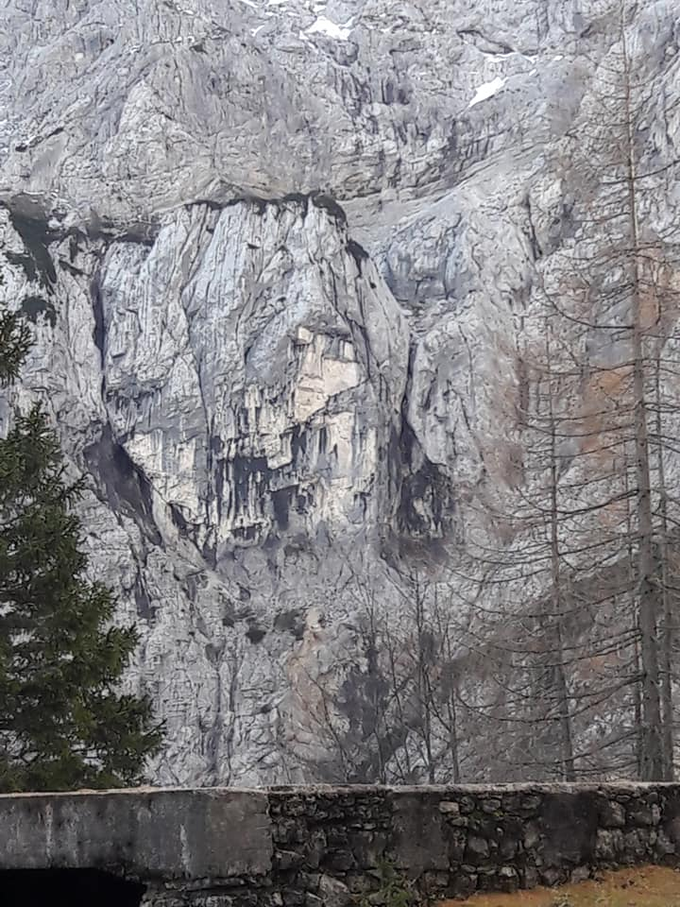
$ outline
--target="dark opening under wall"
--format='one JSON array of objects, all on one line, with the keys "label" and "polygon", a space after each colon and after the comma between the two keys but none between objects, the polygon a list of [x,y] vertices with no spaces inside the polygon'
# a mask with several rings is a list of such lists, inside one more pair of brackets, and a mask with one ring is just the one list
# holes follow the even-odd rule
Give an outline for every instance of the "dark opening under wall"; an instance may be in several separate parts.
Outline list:
[{"label": "dark opening under wall", "polygon": [[4,907],[139,907],[145,886],[102,871],[86,869],[47,869],[43,870],[0,870],[0,904]]}]

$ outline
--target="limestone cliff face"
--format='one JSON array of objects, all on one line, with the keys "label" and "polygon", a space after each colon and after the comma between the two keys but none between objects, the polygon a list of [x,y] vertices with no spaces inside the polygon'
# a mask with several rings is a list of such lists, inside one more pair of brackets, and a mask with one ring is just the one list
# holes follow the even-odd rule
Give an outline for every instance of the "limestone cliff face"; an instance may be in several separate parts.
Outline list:
[{"label": "limestone cliff face", "polygon": [[[118,0],[8,0],[0,15],[0,248],[4,294],[35,322],[37,339],[18,398],[41,394],[52,410],[73,468],[90,476],[83,514],[94,571],[121,591],[121,619],[137,619],[144,640],[129,681],[150,690],[168,727],[168,747],[154,769],[159,782],[251,783],[302,779],[316,746],[309,715],[318,678],[336,672],[356,642],[350,579],[380,584],[385,573],[414,559],[441,559],[480,486],[514,481],[505,399],[518,385],[511,337],[538,268],[569,234],[570,196],[564,170],[594,68],[613,40],[617,4],[592,0],[345,0]],[[660,166],[678,156],[679,35],[672,2],[639,3],[629,27],[632,44],[657,92],[647,146]],[[672,217],[672,191],[655,217],[661,225]]]}]

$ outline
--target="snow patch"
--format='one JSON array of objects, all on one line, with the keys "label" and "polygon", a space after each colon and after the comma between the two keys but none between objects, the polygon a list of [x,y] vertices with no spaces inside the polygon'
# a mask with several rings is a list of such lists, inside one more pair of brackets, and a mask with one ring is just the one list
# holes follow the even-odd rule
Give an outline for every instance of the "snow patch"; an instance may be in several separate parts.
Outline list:
[{"label": "snow patch", "polygon": [[307,47],[311,49],[314,53],[319,54],[319,49],[315,45],[313,41],[305,31],[299,31],[298,36],[300,40],[304,42]]},{"label": "snow patch", "polygon": [[468,106],[470,108],[481,102],[490,98],[503,88],[507,80],[505,78],[497,77],[490,82],[484,84],[478,88],[476,94],[470,102]]},{"label": "snow patch", "polygon": [[309,35],[317,33],[323,34],[336,40],[347,40],[352,30],[352,21],[351,17],[344,25],[338,25],[323,15],[318,17],[314,23],[305,30],[305,33]]}]

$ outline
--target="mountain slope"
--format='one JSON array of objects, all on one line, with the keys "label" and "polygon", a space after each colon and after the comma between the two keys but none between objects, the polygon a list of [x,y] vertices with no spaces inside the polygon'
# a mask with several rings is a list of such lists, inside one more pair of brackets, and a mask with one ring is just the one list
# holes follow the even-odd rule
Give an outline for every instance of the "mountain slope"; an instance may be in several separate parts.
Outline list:
[{"label": "mountain slope", "polygon": [[[5,295],[35,320],[37,340],[18,397],[46,396],[74,468],[91,476],[83,511],[95,571],[120,591],[122,616],[138,619],[144,640],[130,681],[151,691],[168,726],[168,749],[153,770],[159,782],[253,783],[308,778],[321,749],[309,702],[322,679],[338,686],[357,646],[357,588],[371,588],[386,608],[395,607],[394,576],[446,561],[478,493],[515,482],[511,414],[519,380],[512,335],[539,268],[570,233],[571,188],[564,160],[577,136],[594,68],[615,39],[616,3],[545,0],[436,0],[306,3],[301,0],[122,0],[114,5],[84,0],[8,1],[1,12],[0,239]],[[658,100],[646,147],[661,166],[677,158],[678,32],[671,2],[640,4],[628,31]],[[655,215],[660,224],[672,222],[675,200],[670,190]]]}]

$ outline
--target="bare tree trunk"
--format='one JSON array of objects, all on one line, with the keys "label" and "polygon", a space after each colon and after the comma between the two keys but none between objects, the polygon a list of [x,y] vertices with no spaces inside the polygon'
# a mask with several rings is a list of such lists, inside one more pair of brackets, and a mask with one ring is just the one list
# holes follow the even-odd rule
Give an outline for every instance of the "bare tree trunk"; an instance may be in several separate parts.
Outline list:
[{"label": "bare tree trunk", "polygon": [[378,661],[379,647],[379,628],[375,603],[371,594],[368,606],[368,625],[364,641],[369,681],[367,692],[371,708],[371,730],[370,734],[375,740],[375,749],[379,781],[382,785],[387,783],[386,764],[384,749],[385,745],[385,724],[380,689],[380,669]]},{"label": "bare tree trunk", "polygon": [[[455,785],[461,783],[461,776],[459,752],[459,735],[458,726],[459,722],[456,698],[456,684],[455,679],[452,675],[449,679],[449,690],[446,698],[447,718],[447,725],[449,740],[449,750],[452,772],[452,780]],[[453,654],[451,640],[451,627],[448,618],[444,627],[438,600],[437,598],[437,617],[439,634],[442,641],[442,653],[448,665],[453,663]]]},{"label": "bare tree trunk", "polygon": [[425,612],[425,596],[427,591],[423,589],[420,579],[417,574],[412,578],[415,596],[415,623],[417,654],[417,687],[418,705],[421,711],[422,734],[428,783],[434,784],[436,780],[436,768],[433,753],[432,724],[432,694],[429,674],[430,668],[430,652],[426,650],[426,642],[428,629]]},{"label": "bare tree trunk", "polygon": [[563,656],[563,644],[561,627],[558,622],[556,629],[556,639],[558,644],[559,660],[556,667],[556,689],[559,705],[559,717],[561,730],[562,752],[562,764],[564,780],[571,782],[576,781],[576,774],[572,734],[568,688],[565,674]]},{"label": "bare tree trunk", "polygon": [[642,781],[662,780],[663,770],[657,629],[658,621],[658,591],[654,558],[654,534],[652,514],[647,409],[645,386],[644,333],[639,258],[639,234],[636,185],[637,173],[634,145],[634,121],[632,108],[630,64],[626,46],[625,33],[622,27],[624,70],[626,182],[628,194],[629,233],[632,259],[630,265],[632,284],[632,334],[635,456],[637,479],[636,509],[639,538],[637,584],[642,670]]},{"label": "bare tree trunk", "polygon": [[[636,557],[634,547],[634,522],[631,510],[630,485],[628,471],[626,470],[624,476],[627,506],[627,570],[629,578],[628,586],[631,590],[635,590],[635,577],[637,573]],[[643,724],[642,711],[642,699],[640,682],[636,681],[633,685],[633,716],[635,732],[635,754],[636,774],[638,778],[642,776],[642,728]],[[637,678],[641,678],[642,673],[639,636],[636,632],[633,647],[633,657],[634,673]],[[637,629],[639,625],[639,617],[637,597],[633,595],[630,618],[632,627]]]},{"label": "bare tree trunk", "polygon": [[562,634],[562,594],[561,555],[559,535],[558,467],[554,393],[551,369],[551,351],[549,327],[546,337],[546,359],[548,383],[549,426],[550,444],[550,545],[551,567],[551,605],[553,614],[555,651],[554,655],[553,680],[557,702],[559,718],[561,750],[561,769],[564,780],[571,782],[576,779],[568,687],[564,661],[564,648]]},{"label": "bare tree trunk", "polygon": [[661,676],[661,698],[662,702],[664,781],[674,781],[674,725],[672,683],[672,660],[673,638],[672,613],[669,579],[668,505],[662,432],[660,365],[660,355],[656,359],[655,389],[656,395],[656,428],[658,448],[657,459],[657,487],[659,495],[660,537],[662,616]]},{"label": "bare tree trunk", "polygon": [[559,532],[559,469],[557,445],[557,426],[555,416],[555,393],[551,364],[551,349],[550,336],[551,326],[547,323],[545,340],[547,389],[550,472],[550,501],[549,505],[550,533],[550,602],[552,614],[548,624],[553,624],[554,630],[549,636],[550,657],[554,662],[550,672],[556,699],[560,732],[561,768],[562,778],[566,781],[576,781],[576,775],[569,703],[569,690],[564,661],[564,643],[562,637],[562,620],[563,606],[560,539]]},{"label": "bare tree trunk", "polygon": [[447,705],[448,717],[449,741],[449,750],[451,758],[452,772],[452,780],[455,785],[461,783],[461,776],[459,759],[458,724],[457,708],[455,698],[455,692],[453,689],[449,696]]}]

